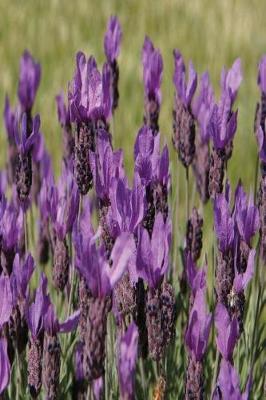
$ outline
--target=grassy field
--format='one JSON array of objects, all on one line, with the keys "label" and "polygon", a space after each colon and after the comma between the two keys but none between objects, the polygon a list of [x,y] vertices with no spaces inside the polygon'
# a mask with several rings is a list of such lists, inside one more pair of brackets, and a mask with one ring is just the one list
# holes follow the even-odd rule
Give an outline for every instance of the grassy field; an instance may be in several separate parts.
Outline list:
[{"label": "grassy field", "polygon": [[[34,110],[41,114],[42,128],[48,149],[52,155],[55,169],[59,173],[61,154],[61,135],[56,112],[55,97],[62,89],[66,92],[75,67],[75,55],[78,50],[94,55],[100,65],[104,61],[103,38],[109,16],[114,13],[119,17],[123,31],[122,51],[119,58],[120,72],[120,105],[115,117],[114,145],[124,149],[126,169],[131,175],[133,168],[133,146],[136,134],[142,123],[143,107],[143,97],[141,51],[145,35],[150,36],[156,47],[160,48],[164,59],[163,100],[160,121],[162,140],[167,142],[171,151],[172,170],[175,179],[176,169],[180,169],[180,191],[181,205],[185,197],[185,189],[182,185],[185,172],[171,146],[172,124],[172,114],[174,90],[172,82],[173,68],[173,49],[178,47],[187,62],[191,58],[199,74],[208,69],[218,99],[219,93],[220,72],[223,66],[229,67],[237,57],[241,57],[244,76],[237,102],[239,112],[238,129],[234,143],[233,156],[229,163],[229,176],[233,186],[241,176],[246,192],[253,188],[254,182],[257,147],[253,131],[253,125],[255,106],[259,96],[257,85],[257,65],[260,58],[266,51],[266,40],[265,25],[266,3],[259,0],[193,0],[135,1],[125,0],[100,0],[94,1],[42,0],[0,0],[0,107],[3,111],[5,93],[11,96],[11,103],[15,105],[19,68],[19,58],[26,47],[42,65],[42,78]],[[6,137],[3,123],[1,120],[0,149],[0,167],[4,165],[6,154]],[[209,251],[212,241],[207,239],[204,243],[205,250]],[[205,214],[207,221],[211,218],[210,203]],[[207,223],[206,234],[212,230],[212,223]],[[182,217],[185,213],[184,208],[179,212]],[[184,232],[184,218],[180,223]],[[213,371],[210,364],[209,372]]]}]

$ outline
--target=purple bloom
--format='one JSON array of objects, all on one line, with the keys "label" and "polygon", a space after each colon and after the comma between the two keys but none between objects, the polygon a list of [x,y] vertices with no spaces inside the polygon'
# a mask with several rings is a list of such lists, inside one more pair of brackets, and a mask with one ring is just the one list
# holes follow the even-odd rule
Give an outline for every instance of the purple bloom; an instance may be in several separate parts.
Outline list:
[{"label": "purple bloom", "polygon": [[29,328],[34,339],[37,339],[42,332],[44,328],[44,317],[47,311],[50,302],[49,297],[47,293],[47,287],[48,281],[44,274],[42,273],[39,286],[37,289],[35,297],[35,301],[29,306],[28,311],[27,319]]},{"label": "purple bloom", "polygon": [[266,55],[263,55],[259,63],[258,70],[258,85],[259,85],[262,92],[265,93],[266,93]]},{"label": "purple bloom", "polygon": [[77,263],[77,267],[84,278],[85,278],[87,285],[93,296],[101,298],[107,296],[123,274],[131,257],[135,250],[135,244],[132,235],[123,232],[117,239],[115,243],[110,257],[112,265],[110,269],[110,264],[106,258],[103,246],[97,248],[95,243],[92,241],[88,243],[81,243],[81,247],[79,257],[80,262]]},{"label": "purple bloom", "polygon": [[10,380],[10,364],[8,356],[7,347],[7,342],[5,338],[0,338],[0,393],[1,395],[8,385]]},{"label": "purple bloom", "polygon": [[120,24],[118,18],[115,16],[111,16],[109,19],[104,39],[104,49],[106,57],[109,63],[113,63],[118,57],[120,52],[120,48],[122,36],[122,32]]},{"label": "purple bloom", "polygon": [[230,93],[232,103],[232,105],[235,100],[241,83],[243,78],[241,62],[241,58],[237,58],[234,62],[232,66],[227,72],[225,68],[223,68],[221,76],[221,86],[222,92],[226,92],[226,91]]},{"label": "purple bloom", "polygon": [[240,183],[236,189],[235,198],[235,209],[234,211],[237,227],[242,240],[244,240],[249,246],[251,238],[255,235],[259,228],[260,224],[259,213],[258,209],[254,203],[252,195],[250,195],[248,199],[247,196],[243,189],[242,185]]},{"label": "purple bloom", "polygon": [[158,213],[155,218],[151,239],[148,232],[145,228],[141,230],[137,251],[137,272],[141,278],[145,280],[151,289],[156,289],[161,282],[168,269],[169,259],[169,253],[171,242],[171,224],[169,219],[164,222],[162,214]]},{"label": "purple bloom", "polygon": [[216,341],[218,349],[222,355],[225,360],[232,361],[232,359],[234,348],[238,339],[239,333],[239,329],[237,320],[234,316],[231,320],[226,308],[223,304],[219,303],[216,307],[214,321],[215,319],[215,325],[217,330],[217,334]]},{"label": "purple bloom", "polygon": [[244,273],[238,273],[236,269],[235,272],[235,276],[233,284],[233,288],[236,293],[239,293],[245,289],[252,278],[254,273],[254,263],[256,252],[255,248],[249,251],[249,252],[246,269]]},{"label": "purple bloom", "polygon": [[229,361],[225,361],[227,360],[222,359],[220,367],[220,370],[215,390],[212,399],[215,400],[225,399],[236,400],[250,400],[250,394],[252,383],[251,375],[247,382],[245,393],[241,394],[239,378],[236,371]]},{"label": "purple bloom", "polygon": [[27,295],[27,290],[30,279],[34,270],[35,265],[34,264],[34,260],[31,254],[28,254],[25,258],[25,262],[22,261],[20,257],[18,253],[17,253],[14,260],[13,266],[13,270],[11,276],[11,281],[13,285],[15,296],[21,299],[26,299]]},{"label": "purple bloom", "polygon": [[266,144],[265,135],[263,129],[260,125],[256,131],[256,136],[259,148],[259,156],[261,161],[265,163],[266,163]]},{"label": "purple bloom", "polygon": [[21,209],[19,210],[15,207],[13,203],[10,203],[5,207],[1,222],[0,231],[2,239],[2,246],[4,250],[10,250],[16,247],[19,241],[22,232],[23,226],[23,214]]},{"label": "purple bloom", "polygon": [[[13,300],[11,286],[9,277],[2,274],[0,277],[0,291],[1,295],[0,314],[0,329],[2,328],[5,323],[9,321],[10,316],[12,312],[13,304]],[[1,362],[0,365],[1,367]]]},{"label": "purple bloom", "polygon": [[98,378],[93,380],[93,392],[95,400],[101,400],[103,395],[104,385],[103,377],[101,376]]},{"label": "purple bloom", "polygon": [[161,54],[159,50],[155,49],[150,39],[146,35],[142,51],[143,74],[143,78],[145,90],[145,95],[148,99],[152,99],[156,101],[160,106],[161,102],[161,91],[160,87],[161,87],[163,67],[163,62]]},{"label": "purple bloom", "polygon": [[16,127],[15,132],[15,137],[16,143],[22,155],[29,153],[31,151],[32,147],[36,141],[39,132],[40,124],[40,117],[38,114],[34,117],[33,122],[33,127],[32,131],[30,135],[27,134],[27,116],[24,112],[22,116],[21,127],[21,135],[20,137],[18,126]]},{"label": "purple bloom", "polygon": [[186,69],[183,58],[181,54],[178,50],[174,50],[174,55],[175,67],[173,81],[175,85],[176,91],[176,95],[180,100],[186,108],[190,107],[194,93],[195,93],[197,85],[197,75],[195,71],[194,66],[190,60],[189,67],[189,75],[186,83]]},{"label": "purple bloom", "polygon": [[212,318],[211,314],[207,314],[206,306],[205,301],[205,290],[199,289],[196,293],[193,306],[190,312],[188,327],[186,332],[185,339],[186,344],[189,350],[194,356],[197,361],[201,361],[203,357],[207,347]]},{"label": "purple bloom", "polygon": [[60,94],[56,96],[57,110],[58,115],[58,119],[62,127],[69,126],[71,122],[70,121],[70,115],[68,107],[67,108],[64,102],[64,95],[65,94],[61,93]]},{"label": "purple bloom", "polygon": [[110,199],[110,194],[111,182],[113,178],[124,177],[123,160],[123,154],[121,150],[113,151],[109,140],[107,140],[107,137],[100,134],[97,138],[97,153],[90,152],[90,162],[94,180],[94,184],[97,196],[99,198],[104,202],[109,203]]},{"label": "purple bloom", "polygon": [[213,89],[211,85],[208,72],[202,73],[200,84],[200,90],[199,94],[195,100],[192,104],[193,113],[196,118],[199,125],[201,142],[204,143],[208,143],[209,139],[209,133],[208,126],[209,122],[214,101],[214,94]]},{"label": "purple bloom", "polygon": [[69,101],[70,117],[72,122],[87,122],[91,119],[94,120],[101,119],[108,120],[111,112],[110,79],[110,72],[107,64],[103,65],[102,75],[97,68],[96,61],[91,56],[87,61],[85,56],[82,52],[78,52],[76,58],[76,70],[71,89],[69,91]]},{"label": "purple bloom", "polygon": [[38,87],[40,82],[41,73],[41,69],[40,64],[35,61],[29,52],[25,50],[21,59],[20,64],[20,74],[18,90],[18,97],[23,111],[30,112],[33,105]]},{"label": "purple bloom", "polygon": [[234,239],[234,220],[232,216],[230,211],[229,202],[223,194],[219,194],[216,198],[214,202],[214,221],[215,229],[218,240],[218,245],[221,252],[224,253],[230,248],[232,247]]},{"label": "purple bloom", "polygon": [[206,270],[205,266],[204,268],[197,269],[195,263],[194,263],[190,252],[186,256],[186,271],[187,281],[193,293],[194,298],[195,297],[197,290],[202,289],[203,291],[206,287]]},{"label": "purple bloom", "polygon": [[138,352],[138,331],[137,327],[133,321],[129,326],[125,334],[121,337],[120,342],[118,360],[118,371],[119,377],[120,395],[122,400],[129,400],[134,399],[134,380],[135,376],[136,364]]},{"label": "purple bloom", "polygon": [[8,96],[7,95],[5,99],[4,116],[4,121],[7,134],[9,142],[11,143],[15,142],[15,136],[16,116],[16,111],[13,111],[11,108]]}]

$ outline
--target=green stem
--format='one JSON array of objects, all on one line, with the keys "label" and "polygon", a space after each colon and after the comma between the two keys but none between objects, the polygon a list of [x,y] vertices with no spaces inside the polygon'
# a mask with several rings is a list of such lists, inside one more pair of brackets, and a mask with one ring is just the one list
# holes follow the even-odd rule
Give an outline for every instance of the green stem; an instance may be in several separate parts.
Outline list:
[{"label": "green stem", "polygon": [[217,379],[218,371],[219,366],[221,358],[219,351],[216,348],[216,356],[214,370],[213,381],[212,379],[211,395],[214,391]]}]

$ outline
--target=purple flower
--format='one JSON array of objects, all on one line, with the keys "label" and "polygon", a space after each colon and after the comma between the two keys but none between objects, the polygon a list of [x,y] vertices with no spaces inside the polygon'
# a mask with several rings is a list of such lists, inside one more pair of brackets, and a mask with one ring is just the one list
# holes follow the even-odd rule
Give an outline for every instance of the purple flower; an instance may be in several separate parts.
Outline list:
[{"label": "purple flower", "polygon": [[266,142],[264,133],[263,129],[261,125],[260,124],[258,128],[256,131],[256,136],[259,148],[259,156],[261,161],[265,163],[266,163]]},{"label": "purple flower", "polygon": [[214,101],[214,94],[213,89],[211,85],[208,72],[202,73],[200,84],[200,91],[197,97],[193,103],[192,102],[192,107],[193,113],[196,118],[199,125],[201,142],[204,143],[208,143],[209,139],[209,133],[208,126]]},{"label": "purple flower", "polygon": [[118,18],[115,16],[111,16],[109,19],[104,39],[104,49],[106,57],[109,63],[111,63],[118,58],[120,52],[120,48],[122,36],[122,32],[120,24]]},{"label": "purple flower", "polygon": [[95,400],[101,400],[103,395],[104,385],[103,377],[101,375],[100,377],[94,380],[93,381],[93,385],[92,383],[93,388],[93,392]]},{"label": "purple flower", "polygon": [[16,298],[17,297],[21,299],[26,299],[28,286],[30,280],[35,267],[34,262],[34,260],[31,254],[28,254],[25,258],[25,259],[24,263],[17,252],[13,264],[13,270],[11,276],[11,280],[13,287]]},{"label": "purple flower", "polygon": [[266,55],[263,55],[259,63],[258,70],[258,85],[259,85],[262,92],[265,93],[266,93]]},{"label": "purple flower", "polygon": [[23,213],[21,209],[19,210],[15,207],[13,203],[10,203],[5,207],[1,222],[0,231],[2,239],[2,245],[5,250],[9,250],[17,246],[20,237],[22,232],[23,226]]},{"label": "purple flower", "polygon": [[258,208],[254,205],[253,197],[251,194],[248,199],[247,196],[243,189],[242,185],[240,183],[236,189],[235,198],[235,208],[234,212],[237,226],[241,239],[245,241],[249,246],[251,238],[255,235],[258,230],[260,225],[259,212]]},{"label": "purple flower", "polygon": [[116,236],[121,232],[128,232],[133,233],[143,218],[144,212],[144,190],[142,186],[135,180],[132,190],[130,190],[127,184],[126,178],[122,179],[113,179],[112,181],[110,193],[111,199],[111,214],[112,220],[116,222]]},{"label": "purple flower", "polygon": [[20,64],[20,74],[18,90],[18,97],[23,111],[27,112],[31,111],[35,98],[37,90],[39,86],[41,74],[41,69],[40,64],[35,61],[29,52],[25,50],[21,59]]},{"label": "purple flower", "polygon": [[155,289],[158,287],[167,271],[169,262],[169,254],[171,242],[171,224],[169,219],[164,222],[162,214],[158,213],[155,218],[151,239],[148,232],[145,228],[141,230],[139,240],[137,251],[137,272],[141,278],[146,281],[150,288]]},{"label": "purple flower", "polygon": [[175,68],[174,73],[173,80],[176,90],[176,95],[180,100],[186,108],[190,107],[194,93],[195,93],[197,85],[197,74],[191,61],[190,60],[189,67],[189,75],[186,83],[186,69],[183,58],[180,52],[175,49],[174,52],[174,56]]},{"label": "purple flower", "polygon": [[132,235],[123,232],[116,240],[110,258],[112,267],[106,258],[103,246],[97,248],[95,243],[92,240],[88,243],[80,242],[79,257],[80,262],[77,263],[77,267],[84,278],[93,296],[101,298],[107,296],[123,274],[131,257],[135,250],[135,243]]},{"label": "purple flower", "polygon": [[186,344],[189,350],[194,356],[197,361],[201,361],[203,357],[207,347],[212,318],[211,314],[207,314],[205,299],[205,290],[199,289],[196,293],[193,306],[190,312],[189,319],[188,327],[186,332],[185,339]]},{"label": "purple flower", "polygon": [[64,95],[62,91],[60,94],[56,96],[57,110],[58,115],[58,119],[62,127],[69,126],[70,124],[70,115],[68,107],[65,105],[64,100]]},{"label": "purple flower", "polygon": [[241,62],[241,58],[237,58],[234,62],[232,66],[228,71],[224,68],[223,68],[221,76],[221,88],[222,92],[229,92],[231,97],[232,105],[235,100],[241,83],[243,78]]},{"label": "purple flower", "polygon": [[54,305],[50,302],[44,316],[44,326],[45,332],[46,332],[51,336],[56,336],[60,329],[60,325],[55,312]]},{"label": "purple flower", "polygon": [[10,364],[8,356],[7,347],[7,342],[5,338],[0,338],[0,393],[1,395],[8,385],[10,380]]},{"label": "purple flower", "polygon": [[118,361],[118,370],[120,391],[120,395],[122,400],[130,400],[135,398],[134,393],[134,384],[136,365],[137,358],[138,352],[138,336],[139,336],[137,327],[134,322],[129,325],[127,330],[120,340],[119,352]]},{"label": "purple flower", "polygon": [[93,174],[94,184],[97,196],[99,198],[103,201],[109,202],[110,198],[110,194],[111,182],[113,178],[124,178],[123,159],[123,154],[121,150],[113,151],[109,140],[107,140],[107,137],[100,134],[97,138],[97,152],[90,152],[90,161],[91,167]]},{"label": "purple flower", "polygon": [[186,271],[187,281],[193,293],[194,298],[198,289],[204,290],[206,287],[206,270],[205,266],[204,268],[197,269],[195,263],[194,264],[190,251],[186,256]]},{"label": "purple flower", "polygon": [[39,286],[36,291],[35,300],[28,308],[27,318],[28,326],[33,338],[36,340],[43,331],[44,327],[44,317],[47,311],[50,302],[49,297],[47,293],[47,287],[48,281],[44,274],[42,273]]},{"label": "purple flower", "polygon": [[161,90],[160,88],[162,80],[163,62],[161,54],[159,50],[155,49],[150,39],[146,35],[144,42],[142,53],[143,74],[143,78],[145,91],[145,96],[149,99],[154,99],[160,106],[161,102]]},{"label": "purple flower", "polygon": [[14,141],[15,143],[15,136],[16,116],[16,111],[13,111],[11,108],[8,96],[5,97],[4,117],[4,121],[7,134],[9,142],[13,143]]},{"label": "purple flower", "polygon": [[234,220],[231,214],[229,203],[224,194],[220,194],[215,198],[214,205],[214,221],[215,229],[218,240],[218,245],[221,252],[224,253],[230,248],[232,247],[234,239]]},{"label": "purple flower", "polygon": [[[2,328],[5,323],[9,321],[10,316],[12,312],[13,304],[13,300],[11,286],[9,277],[2,274],[0,277],[0,291],[1,295],[0,312],[0,329]],[[1,367],[1,362],[0,365]]]},{"label": "purple flower", "polygon": [[96,62],[92,56],[87,61],[85,56],[82,52],[78,52],[76,58],[76,70],[72,85],[69,91],[69,100],[70,118],[72,122],[88,122],[90,119],[95,120],[102,118],[107,121],[111,113],[110,79],[110,72],[107,64],[104,64],[102,74],[98,71]]},{"label": "purple flower", "polygon": [[241,394],[239,377],[236,371],[229,361],[225,361],[227,360],[222,359],[220,367],[220,370],[215,390],[212,399],[215,400],[225,399],[236,400],[247,400],[250,398],[250,394],[252,383],[251,375],[247,382],[245,393]]},{"label": "purple flower", "polygon": [[36,141],[39,133],[40,123],[40,118],[39,114],[36,115],[33,120],[33,128],[31,133],[28,137],[27,132],[27,115],[23,112],[21,123],[21,135],[20,137],[18,125],[16,126],[15,133],[15,137],[16,143],[22,155],[30,152],[32,148],[32,147]]},{"label": "purple flower", "polygon": [[256,251],[257,250],[253,249],[249,251],[249,252],[246,269],[244,273],[238,273],[238,272],[235,267],[235,275],[233,284],[233,288],[235,292],[235,293],[239,293],[245,289],[252,278],[254,273],[254,263],[256,252]]},{"label": "purple flower", "polygon": [[232,359],[234,348],[238,339],[239,333],[239,329],[237,320],[234,316],[231,320],[226,308],[223,304],[219,303],[216,307],[214,321],[215,319],[215,325],[217,330],[217,334],[216,341],[218,349],[222,355],[225,360],[232,361]]}]

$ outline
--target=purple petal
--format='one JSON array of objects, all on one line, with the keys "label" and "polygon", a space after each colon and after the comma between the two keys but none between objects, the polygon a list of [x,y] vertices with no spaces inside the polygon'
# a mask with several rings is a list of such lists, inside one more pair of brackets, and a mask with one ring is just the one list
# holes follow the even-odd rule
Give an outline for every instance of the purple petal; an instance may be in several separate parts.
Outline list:
[{"label": "purple petal", "polygon": [[78,325],[80,314],[80,310],[77,310],[71,315],[62,323],[59,324],[60,328],[60,333],[68,333],[76,329]]},{"label": "purple petal", "polygon": [[262,92],[265,93],[266,93],[266,55],[263,55],[259,63],[258,72],[258,85],[259,85]]},{"label": "purple petal", "polygon": [[248,258],[246,271],[242,274],[240,273],[235,275],[233,286],[236,292],[237,293],[238,293],[245,289],[252,278],[254,273],[254,262],[256,253],[256,249],[251,249],[253,250],[250,250]]},{"label": "purple petal", "polygon": [[8,356],[7,347],[7,342],[5,338],[0,338],[0,393],[1,395],[8,385],[10,380],[10,364]]},{"label": "purple petal", "polygon": [[13,306],[12,297],[12,293],[11,288],[10,281],[9,277],[2,275],[0,277],[0,290],[2,301],[1,299],[0,306],[0,329],[7,321],[8,323],[12,310]]},{"label": "purple petal", "polygon": [[237,319],[235,317],[231,320],[229,315],[224,305],[220,303],[216,306],[215,315],[215,325],[218,333],[216,339],[217,346],[220,352],[225,359],[230,361],[232,359],[234,348],[238,339],[238,335],[239,331]]},{"label": "purple petal", "polygon": [[117,59],[120,51],[120,48],[122,36],[122,32],[120,24],[118,18],[114,16],[111,16],[108,22],[107,28],[104,39],[104,49],[107,60],[111,63],[116,59]]}]

